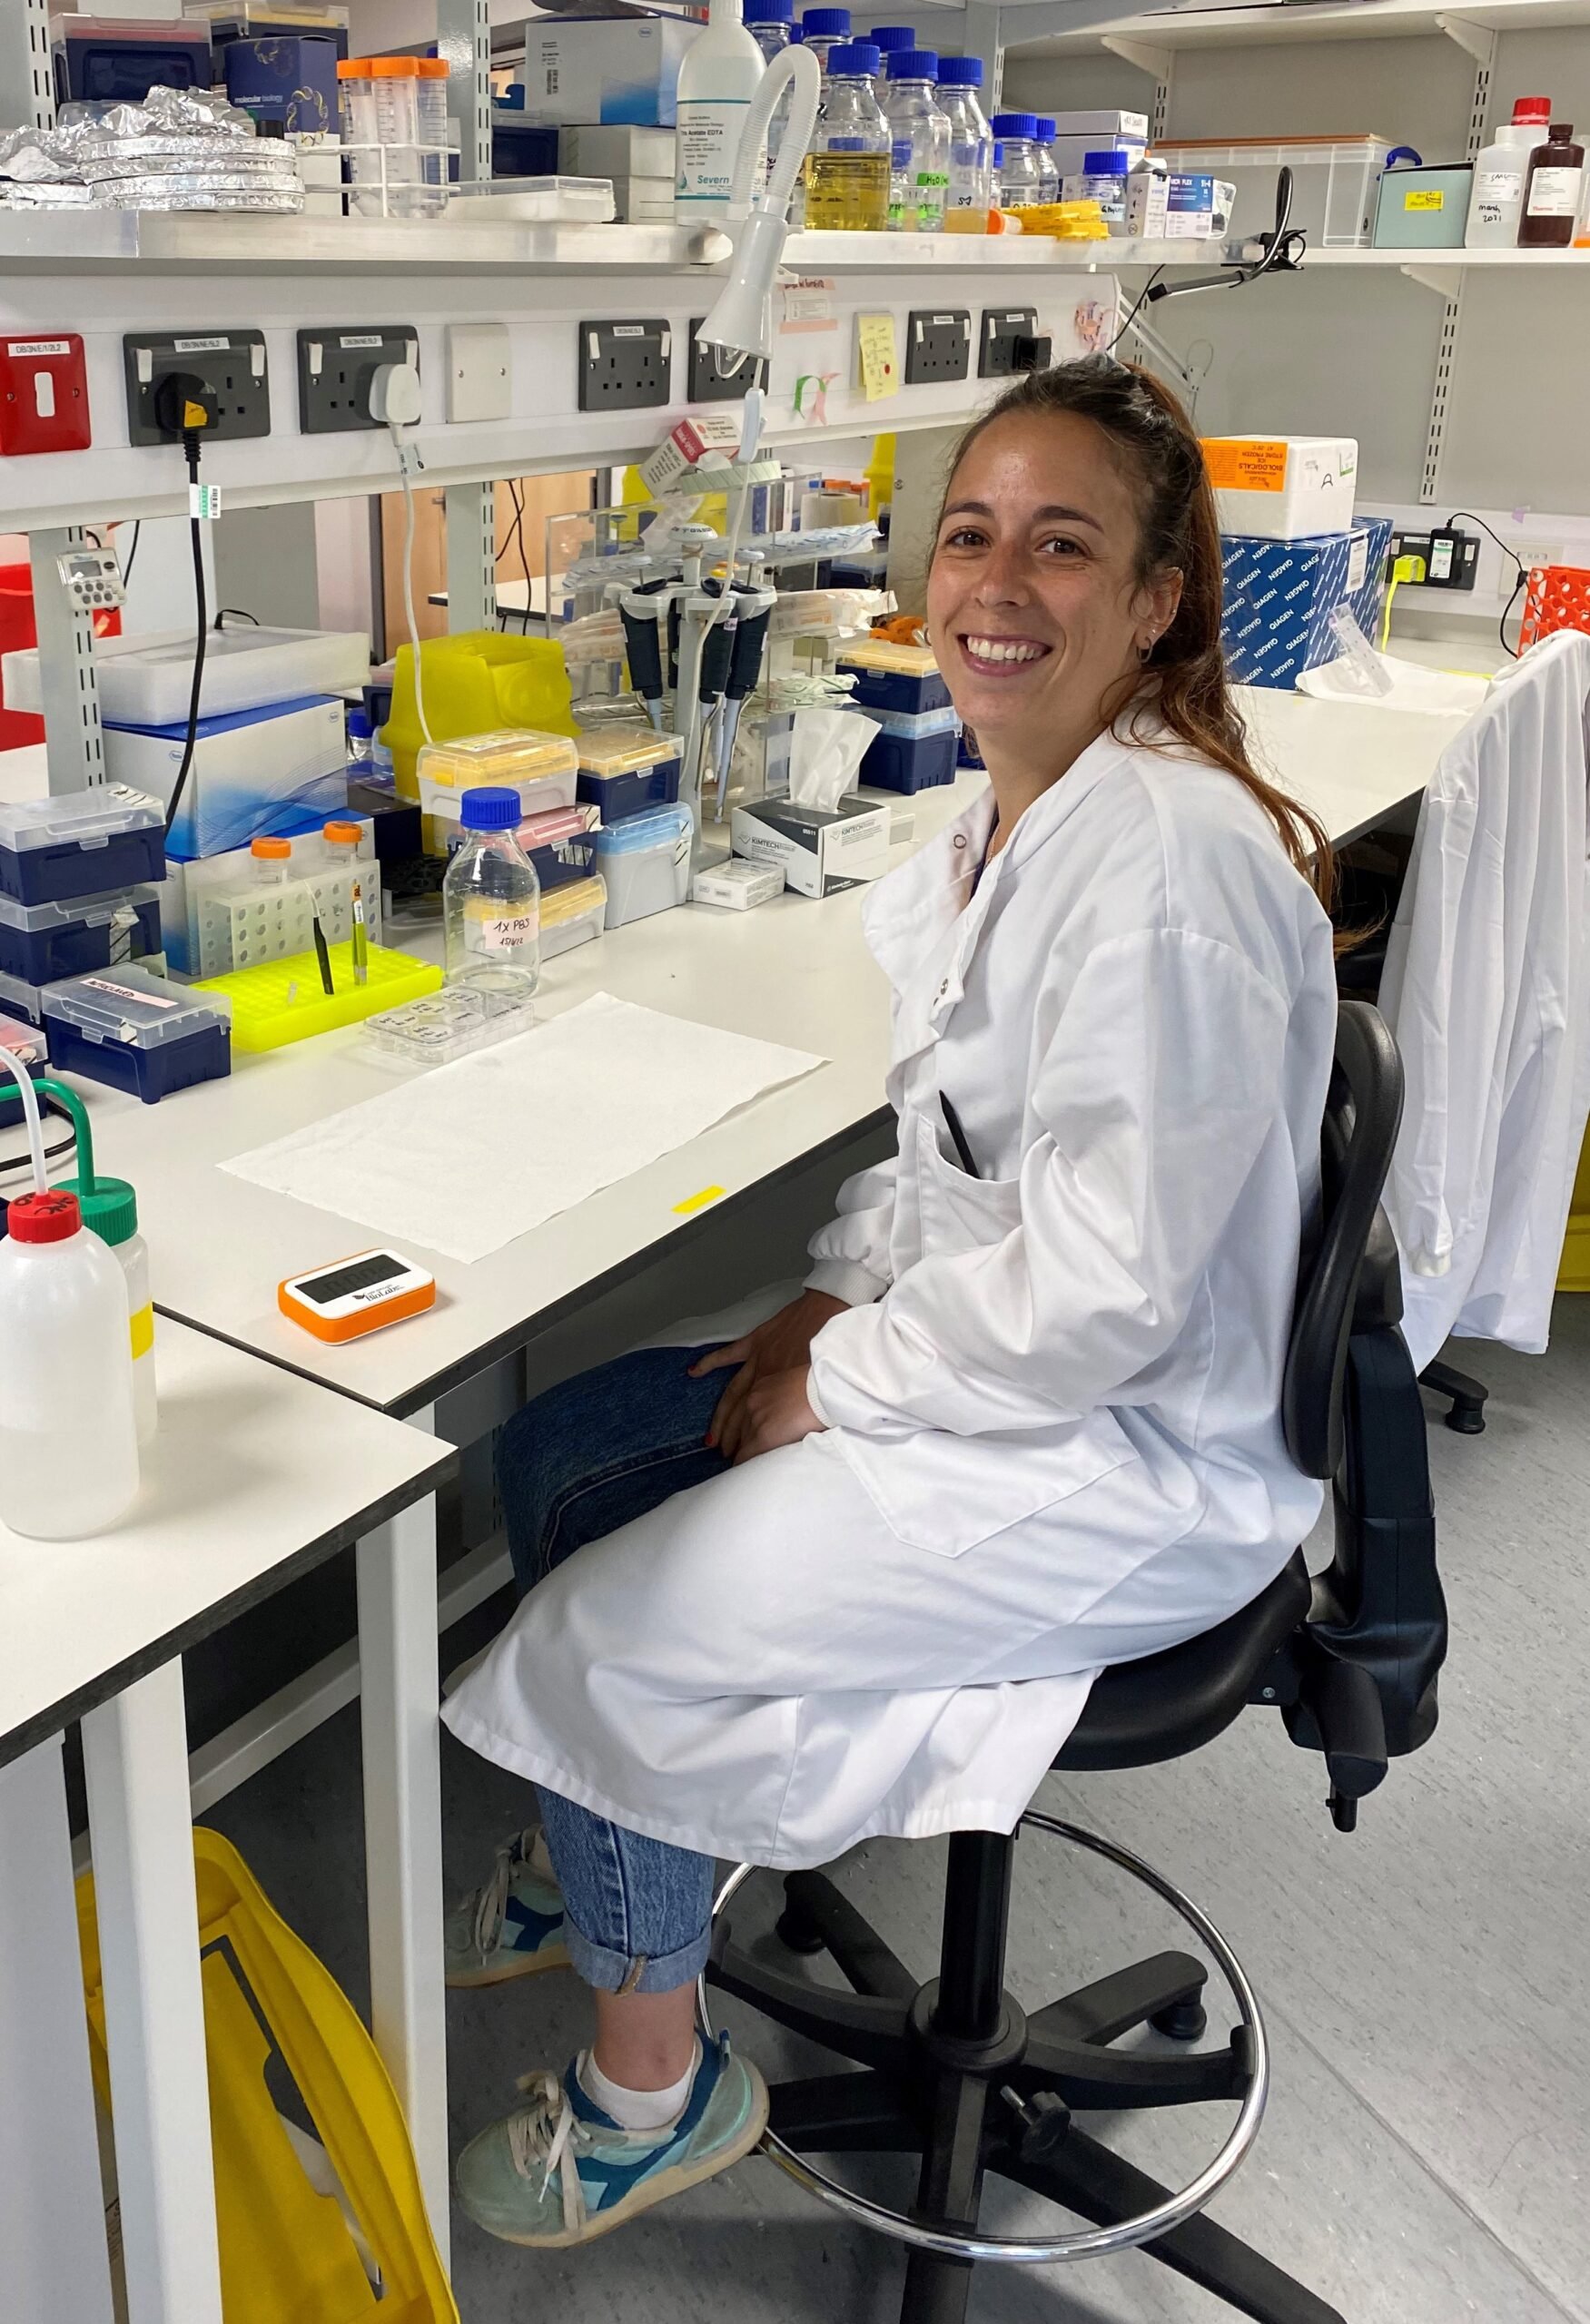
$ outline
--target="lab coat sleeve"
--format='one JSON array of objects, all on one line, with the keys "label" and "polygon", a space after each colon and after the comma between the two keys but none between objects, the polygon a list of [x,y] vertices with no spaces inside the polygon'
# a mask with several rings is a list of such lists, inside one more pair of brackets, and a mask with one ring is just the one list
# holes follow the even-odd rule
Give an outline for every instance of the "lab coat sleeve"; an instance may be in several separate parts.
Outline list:
[{"label": "lab coat sleeve", "polygon": [[940,1150],[933,1197],[965,1215],[969,1246],[936,1254],[929,1229],[925,1253],[878,1304],[832,1319],[813,1343],[813,1405],[828,1424],[864,1433],[897,1433],[902,1423],[967,1435],[1051,1426],[1105,1404],[1173,1344],[1186,1323],[1206,1266],[1259,1153],[1282,1114],[1288,1004],[1246,958],[1221,942],[1183,931],[1158,930],[1113,938],[1092,950],[1063,995],[1054,1030],[1034,1072],[1031,1103],[1042,1131],[1025,1152],[1018,1180],[998,1187],[960,1178]]},{"label": "lab coat sleeve", "polygon": [[891,1283],[889,1251],[894,1204],[896,1159],[894,1156],[874,1167],[856,1174],[843,1184],[838,1196],[838,1216],[812,1239],[808,1250],[814,1264],[805,1287],[828,1294],[852,1306],[865,1305],[879,1299]]}]

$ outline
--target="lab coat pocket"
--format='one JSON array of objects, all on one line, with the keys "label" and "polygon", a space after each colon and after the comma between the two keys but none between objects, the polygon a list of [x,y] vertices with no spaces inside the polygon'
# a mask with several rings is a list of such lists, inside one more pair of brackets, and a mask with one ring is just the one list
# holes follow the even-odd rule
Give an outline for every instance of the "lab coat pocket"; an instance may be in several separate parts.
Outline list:
[{"label": "lab coat pocket", "polygon": [[925,1257],[948,1256],[997,1245],[1022,1224],[1020,1180],[974,1177],[944,1154],[939,1142],[942,1134],[926,1113],[919,1113],[915,1124],[922,1255]]}]

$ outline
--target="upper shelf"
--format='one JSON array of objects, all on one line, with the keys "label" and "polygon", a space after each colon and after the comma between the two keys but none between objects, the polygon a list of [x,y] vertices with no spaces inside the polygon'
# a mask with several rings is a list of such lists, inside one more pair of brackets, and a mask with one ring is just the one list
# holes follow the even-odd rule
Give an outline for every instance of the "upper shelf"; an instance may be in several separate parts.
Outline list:
[{"label": "upper shelf", "polygon": [[[715,231],[653,225],[547,225],[291,218],[161,212],[0,212],[0,274],[124,274],[130,267],[156,275],[505,273],[548,276],[693,272],[716,268],[728,253],[727,239]],[[1041,272],[1116,271],[1144,267],[1210,269],[1219,264],[1219,251],[1204,242],[1116,240],[1097,243],[1059,243],[1044,238],[814,232],[791,235],[785,251],[786,269],[816,275],[947,271],[1026,275]],[[1590,269],[1590,250],[1545,251],[1309,248],[1304,267]]]},{"label": "upper shelf", "polygon": [[1457,0],[1447,7],[1429,0],[1259,0],[1255,5],[1172,12],[1147,11],[1073,29],[1050,29],[1023,40],[1021,21],[1030,0],[1003,0],[1009,10],[1010,48],[1017,53],[1027,46],[1103,52],[1112,40],[1131,41],[1165,53],[1200,47],[1260,45],[1279,43],[1426,36],[1442,32],[1444,17],[1494,32],[1567,29],[1590,25],[1590,0]]}]

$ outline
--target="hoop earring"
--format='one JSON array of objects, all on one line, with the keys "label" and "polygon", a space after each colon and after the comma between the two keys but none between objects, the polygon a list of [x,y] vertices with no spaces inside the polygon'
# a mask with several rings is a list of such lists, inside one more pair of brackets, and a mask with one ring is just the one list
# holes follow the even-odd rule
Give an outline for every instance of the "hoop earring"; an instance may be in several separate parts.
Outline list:
[{"label": "hoop earring", "polygon": [[1157,643],[1157,639],[1150,639],[1147,644],[1140,645],[1137,650],[1140,665],[1147,665],[1151,660]]}]

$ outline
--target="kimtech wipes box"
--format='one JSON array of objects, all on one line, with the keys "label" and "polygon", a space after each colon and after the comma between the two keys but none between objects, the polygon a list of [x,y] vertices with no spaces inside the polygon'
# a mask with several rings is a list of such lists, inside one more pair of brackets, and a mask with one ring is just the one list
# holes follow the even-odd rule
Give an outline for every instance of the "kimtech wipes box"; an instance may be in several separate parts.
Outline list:
[{"label": "kimtech wipes box", "polygon": [[786,799],[767,799],[734,811],[731,826],[732,852],[750,861],[782,867],[788,888],[815,899],[881,878],[888,867],[892,819],[890,807],[845,796],[833,812],[795,804]]}]

